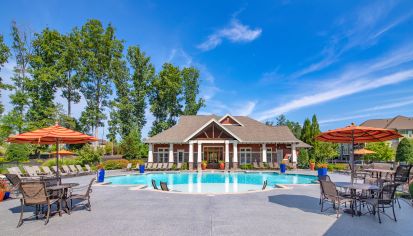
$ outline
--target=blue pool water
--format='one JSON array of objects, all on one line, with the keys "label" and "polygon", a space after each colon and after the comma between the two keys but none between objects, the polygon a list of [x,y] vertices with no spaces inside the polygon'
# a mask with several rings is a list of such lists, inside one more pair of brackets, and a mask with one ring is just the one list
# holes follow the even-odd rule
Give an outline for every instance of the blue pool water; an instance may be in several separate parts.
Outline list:
[{"label": "blue pool water", "polygon": [[159,187],[159,181],[167,182],[169,188],[180,192],[201,193],[219,193],[244,192],[256,190],[260,190],[264,181],[267,180],[268,188],[274,188],[275,185],[280,184],[309,184],[313,183],[317,180],[316,176],[293,174],[263,173],[247,173],[240,172],[236,173],[154,173],[142,175],[130,175],[110,177],[106,178],[104,182],[111,182],[112,184],[123,185],[146,185],[150,188],[152,188],[151,180],[154,179]]}]

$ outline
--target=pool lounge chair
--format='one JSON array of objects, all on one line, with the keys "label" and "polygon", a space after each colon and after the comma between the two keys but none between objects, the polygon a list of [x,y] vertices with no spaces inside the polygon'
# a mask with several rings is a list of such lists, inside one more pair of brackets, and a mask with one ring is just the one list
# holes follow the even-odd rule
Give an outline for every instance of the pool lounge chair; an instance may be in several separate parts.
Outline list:
[{"label": "pool lounge chair", "polygon": [[75,165],[75,166],[78,170],[80,174],[82,174],[86,175],[90,174],[88,171],[84,171],[83,167],[80,165]]},{"label": "pool lounge chair", "polygon": [[33,167],[27,166],[23,166],[23,168],[30,177],[38,177],[38,176],[35,170],[33,169],[31,168]]},{"label": "pool lounge chair", "polygon": [[265,166],[263,162],[259,162],[259,166],[261,169],[265,169],[268,167]]},{"label": "pool lounge chair", "polygon": [[93,174],[97,172],[93,171],[91,167],[87,164],[84,165],[88,172]]},{"label": "pool lounge chair", "polygon": [[153,178],[151,181],[153,189],[155,190],[159,190],[156,184],[156,182]]},{"label": "pool lounge chair", "polygon": [[157,169],[157,170],[161,171],[164,170],[164,163],[159,163]]},{"label": "pool lounge chair", "polygon": [[[62,172],[59,168],[59,175],[64,176],[68,175],[67,174],[67,173]],[[57,173],[57,166],[53,166],[51,167],[54,172]]]},{"label": "pool lounge chair", "polygon": [[50,176],[53,176],[54,174],[48,166],[42,166],[42,168],[44,172],[45,173]]},{"label": "pool lounge chair", "polygon": [[163,170],[167,170],[168,164],[166,161],[164,164],[163,162],[162,169]]},{"label": "pool lounge chair", "polygon": [[177,163],[176,168],[176,169],[180,170],[182,167],[182,163]]},{"label": "pool lounge chair", "polygon": [[126,168],[122,169],[122,171],[131,171],[132,169],[132,163],[128,163]]},{"label": "pool lounge chair", "polygon": [[147,166],[144,168],[147,170],[151,170],[151,169],[153,165],[153,163],[147,163]]},{"label": "pool lounge chair", "polygon": [[48,173],[43,173],[40,168],[39,166],[32,166],[32,169],[39,175],[43,175]]},{"label": "pool lounge chair", "polygon": [[262,190],[265,190],[267,186],[267,181],[266,179],[263,183]]},{"label": "pool lounge chair", "polygon": [[151,171],[155,170],[155,169],[157,165],[157,163],[152,163],[152,165],[149,165],[148,170],[152,170]]},{"label": "pool lounge chair", "polygon": [[167,169],[168,170],[172,170],[172,168],[174,164],[175,163],[168,163],[167,166],[166,170]]},{"label": "pool lounge chair", "polygon": [[71,172],[77,174],[75,175],[80,175],[80,173],[78,169],[73,165],[70,165],[68,166]]},{"label": "pool lounge chair", "polygon": [[257,162],[254,161],[253,164],[253,168],[256,169],[260,169],[260,167],[259,167]]},{"label": "pool lounge chair", "polygon": [[270,169],[274,169],[274,163],[273,162],[269,162],[268,165],[268,166]]},{"label": "pool lounge chair", "polygon": [[62,165],[62,168],[65,173],[69,175],[73,175],[72,176],[76,175],[76,173],[73,173],[69,168],[67,165]]},{"label": "pool lounge chair", "polygon": [[167,182],[162,182],[161,180],[160,184],[162,192],[163,191],[170,191],[167,185]]}]

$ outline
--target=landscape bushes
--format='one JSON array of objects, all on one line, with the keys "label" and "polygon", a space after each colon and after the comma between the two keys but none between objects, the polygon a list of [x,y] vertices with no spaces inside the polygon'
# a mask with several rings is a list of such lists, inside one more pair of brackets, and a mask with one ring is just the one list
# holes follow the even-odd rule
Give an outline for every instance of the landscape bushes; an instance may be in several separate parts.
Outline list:
[{"label": "landscape bushes", "polygon": [[122,169],[126,168],[129,162],[128,160],[122,159],[118,159],[114,160],[107,160],[100,164],[104,165],[103,166],[105,170],[109,170]]},{"label": "landscape bushes", "polygon": [[253,165],[251,164],[242,164],[241,166],[240,164],[240,169],[247,170],[253,169]]}]

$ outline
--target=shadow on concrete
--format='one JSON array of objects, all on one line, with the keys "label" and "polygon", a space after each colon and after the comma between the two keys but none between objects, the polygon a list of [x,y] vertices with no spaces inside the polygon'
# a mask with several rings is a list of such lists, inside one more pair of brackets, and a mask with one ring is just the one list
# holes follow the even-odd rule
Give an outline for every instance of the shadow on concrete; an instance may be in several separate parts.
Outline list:
[{"label": "shadow on concrete", "polygon": [[[330,213],[330,210],[324,211],[326,212],[321,212],[321,207],[319,204],[319,199],[317,198],[304,195],[303,195],[282,194],[280,195],[269,196],[269,202],[281,205],[286,207],[299,209],[303,211],[308,212],[326,215],[332,214],[336,213],[332,210]],[[325,209],[329,207],[329,205],[325,203]]]}]

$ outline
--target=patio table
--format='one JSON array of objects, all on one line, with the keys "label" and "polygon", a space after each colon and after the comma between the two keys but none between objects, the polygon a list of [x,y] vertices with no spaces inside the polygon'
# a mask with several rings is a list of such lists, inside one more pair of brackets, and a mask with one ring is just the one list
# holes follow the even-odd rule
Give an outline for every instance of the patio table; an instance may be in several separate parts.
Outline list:
[{"label": "patio table", "polygon": [[[67,202],[69,189],[76,186],[80,186],[79,185],[78,183],[61,183],[63,184],[59,184],[52,186],[46,187],[47,191],[53,192],[55,191],[59,192],[59,196],[58,196],[60,200],[60,204],[62,205],[62,201],[64,201],[65,205],[64,209],[63,209],[66,213],[70,214],[69,208]],[[62,209],[59,209],[59,211],[60,213]]]},{"label": "patio table", "polygon": [[349,214],[352,214],[357,213],[355,214],[359,216],[361,215],[361,211],[357,211],[354,209],[357,209],[357,200],[358,200],[356,192],[358,191],[356,190],[373,191],[378,191],[380,188],[378,186],[374,185],[357,183],[345,182],[335,182],[336,186],[337,187],[341,188],[345,188],[350,189],[350,193],[351,197],[353,200],[352,208],[350,209],[346,209],[343,211]]}]

